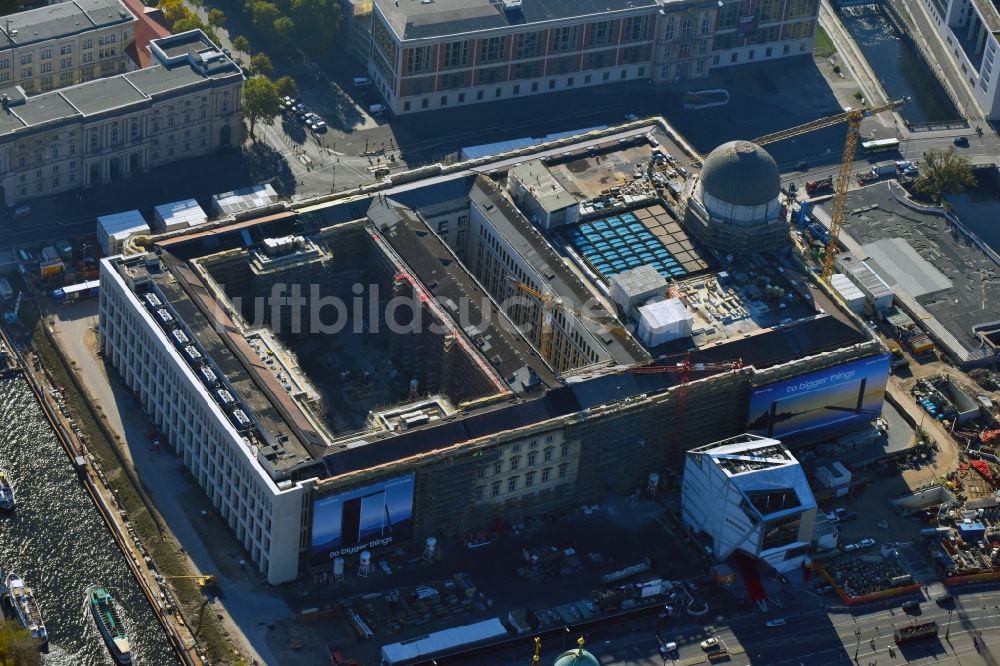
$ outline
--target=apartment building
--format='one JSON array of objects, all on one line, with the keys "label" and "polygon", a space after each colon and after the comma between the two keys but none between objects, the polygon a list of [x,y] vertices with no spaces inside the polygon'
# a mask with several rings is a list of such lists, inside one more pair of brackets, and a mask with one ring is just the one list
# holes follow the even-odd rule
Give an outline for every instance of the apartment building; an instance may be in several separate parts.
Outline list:
[{"label": "apartment building", "polygon": [[72,0],[6,16],[0,24],[0,87],[19,86],[27,93],[42,92],[124,72],[126,67],[125,49],[134,37],[136,18],[119,0]]},{"label": "apartment building", "polygon": [[557,0],[436,0],[432,2],[374,0],[369,72],[393,112],[399,114],[644,78],[659,83],[705,77],[714,68],[811,53],[819,0],[581,0],[570,3]]},{"label": "apartment building", "polygon": [[[950,51],[950,56],[961,71],[963,77],[985,117],[990,120],[1000,119],[1000,75],[996,70],[997,51],[1000,46],[1000,12],[995,4],[989,0],[923,0],[924,7]],[[915,5],[911,11],[921,11]]]},{"label": "apartment building", "polygon": [[0,125],[0,185],[5,205],[13,205],[21,201],[124,178],[176,160],[207,154],[222,147],[241,144],[240,90],[243,78],[240,68],[216,48],[199,29],[152,41],[149,45],[153,66],[29,97],[18,87],[5,90]]}]

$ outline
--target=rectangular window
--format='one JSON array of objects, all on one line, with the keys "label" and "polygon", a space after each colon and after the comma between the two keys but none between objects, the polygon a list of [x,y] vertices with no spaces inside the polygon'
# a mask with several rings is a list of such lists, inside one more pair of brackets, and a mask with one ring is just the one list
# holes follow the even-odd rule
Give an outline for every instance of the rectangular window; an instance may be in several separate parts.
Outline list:
[{"label": "rectangular window", "polygon": [[533,62],[519,63],[515,64],[513,69],[514,73],[514,79],[528,79],[542,77],[542,71],[543,61],[531,61]]},{"label": "rectangular window", "polygon": [[551,468],[546,468],[542,470],[541,477],[541,482],[546,482],[550,479]]},{"label": "rectangular window", "polygon": [[52,66],[52,62],[43,62],[40,66],[40,72],[43,74],[51,72]]},{"label": "rectangular window", "polygon": [[22,65],[30,64],[32,61],[32,54],[30,53],[25,53],[27,54],[22,54],[20,60]]},{"label": "rectangular window", "polygon": [[411,102],[409,101],[405,101],[403,107],[404,112],[407,112],[411,110]]},{"label": "rectangular window", "polygon": [[606,45],[610,43],[612,31],[612,21],[602,21],[590,24],[589,31],[588,46],[594,47]]},{"label": "rectangular window", "polygon": [[61,45],[60,50],[60,54],[63,55],[71,54],[73,51],[73,43],[68,43]]},{"label": "rectangular window", "polygon": [[534,485],[535,478],[536,474],[535,472],[529,472],[525,474],[525,487],[530,487]]},{"label": "rectangular window", "polygon": [[7,58],[0,60],[0,70],[4,70],[9,68],[10,66],[10,62]]},{"label": "rectangular window", "polygon": [[409,47],[406,52],[406,70],[407,74],[416,74],[426,72],[431,70],[431,46]]},{"label": "rectangular window", "polygon": [[42,49],[40,53],[40,57],[43,61],[51,58],[52,54],[51,48],[45,48],[47,49]]},{"label": "rectangular window", "polygon": [[622,42],[631,42],[642,41],[648,38],[649,26],[649,16],[638,16],[634,17],[625,18],[622,36]]},{"label": "rectangular window", "polygon": [[82,40],[82,48],[85,49],[89,49],[93,47],[93,40],[92,38],[89,38]]},{"label": "rectangular window", "polygon": [[563,463],[558,466],[558,478],[562,479],[566,477],[569,467],[568,463]]},{"label": "rectangular window", "polygon": [[455,68],[469,65],[469,42],[464,40],[462,41],[451,42],[444,45],[444,51],[442,67],[447,68]]},{"label": "rectangular window", "polygon": [[480,40],[479,44],[480,48],[479,59],[480,63],[491,63],[500,61],[504,58],[505,44],[505,37],[492,37]]},{"label": "rectangular window", "polygon": [[553,33],[552,48],[553,52],[564,52],[574,50],[577,45],[578,26],[567,26],[554,29]]},{"label": "rectangular window", "polygon": [[60,69],[66,69],[72,67],[72,58],[62,58],[60,62]]},{"label": "rectangular window", "polygon": [[515,59],[524,59],[536,57],[540,54],[540,33],[536,32],[524,33],[516,35],[515,50]]},{"label": "rectangular window", "polygon": [[516,490],[518,482],[518,478],[519,477],[515,476],[508,479],[508,492],[512,492]]},{"label": "rectangular window", "polygon": [[22,68],[21,73],[21,78],[26,79],[28,79],[32,77],[32,68],[28,67],[24,68]]},{"label": "rectangular window", "polygon": [[492,497],[497,497],[500,495],[501,485],[501,481],[496,481],[491,484],[491,493]]}]

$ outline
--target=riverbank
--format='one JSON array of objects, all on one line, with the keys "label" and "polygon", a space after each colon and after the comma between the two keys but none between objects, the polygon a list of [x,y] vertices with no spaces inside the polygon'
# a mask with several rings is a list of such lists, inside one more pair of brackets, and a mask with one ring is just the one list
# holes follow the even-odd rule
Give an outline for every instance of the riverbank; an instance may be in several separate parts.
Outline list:
[{"label": "riverbank", "polygon": [[[90,462],[107,486],[108,494],[117,500],[119,515],[127,516],[125,531],[135,536],[134,546],[140,551],[138,556],[157,598],[163,586],[154,576],[188,576],[192,574],[183,559],[182,551],[174,541],[146,495],[139,480],[124,462],[111,442],[114,436],[105,426],[103,414],[81,392],[75,373],[74,362],[64,357],[54,343],[48,323],[27,302],[21,313],[21,324],[32,331],[31,342],[53,385],[60,388],[69,417],[80,431],[90,457]],[[176,600],[176,609],[166,608],[178,634],[187,636],[182,649],[196,664],[205,659],[214,664],[238,664],[243,663],[214,612],[206,612],[207,605],[204,593],[193,580],[180,578],[167,581],[168,588],[162,589],[166,607]]]}]

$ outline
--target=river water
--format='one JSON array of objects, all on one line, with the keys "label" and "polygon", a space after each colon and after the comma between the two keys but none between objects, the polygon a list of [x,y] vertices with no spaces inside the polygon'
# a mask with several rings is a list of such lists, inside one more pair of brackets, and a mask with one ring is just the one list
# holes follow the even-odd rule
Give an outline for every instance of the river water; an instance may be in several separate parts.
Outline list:
[{"label": "river water", "polygon": [[997,189],[995,181],[983,182],[977,187],[960,195],[949,195],[947,199],[963,223],[988,245],[1000,254],[1000,190]]},{"label": "river water", "polygon": [[101,520],[86,491],[81,486],[57,438],[24,378],[0,379],[0,464],[12,479],[18,502],[15,514],[0,517],[0,570],[18,572],[36,593],[50,637],[50,649],[42,662],[47,666],[95,666],[113,663],[83,598],[88,584],[103,584],[117,600],[133,649],[134,663],[144,666],[169,666],[178,664],[165,634],[129,570],[124,557]]},{"label": "river water", "polygon": [[899,110],[900,115],[911,123],[919,123],[957,120],[961,116],[944,89],[931,72],[922,56],[908,41],[904,39],[879,5],[872,4],[844,8],[840,10],[841,20],[860,48],[890,98],[896,99],[907,96],[912,99]]}]

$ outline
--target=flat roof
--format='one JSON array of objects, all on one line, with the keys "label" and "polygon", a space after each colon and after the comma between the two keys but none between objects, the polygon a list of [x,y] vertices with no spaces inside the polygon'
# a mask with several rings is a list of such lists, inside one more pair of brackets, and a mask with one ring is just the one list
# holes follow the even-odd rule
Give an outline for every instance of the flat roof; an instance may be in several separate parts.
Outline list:
[{"label": "flat roof", "polygon": [[876,265],[868,264],[876,272],[882,272],[884,278],[889,278],[890,283],[898,284],[915,298],[936,294],[952,287],[953,283],[936,268],[919,254],[905,239],[897,237],[889,237],[862,245]]},{"label": "flat roof", "polygon": [[[950,352],[971,361],[981,352],[982,342],[972,332],[974,326],[997,320],[1000,309],[1000,283],[993,277],[1000,268],[987,254],[940,216],[912,209],[898,202],[883,184],[876,187],[865,187],[848,193],[847,210],[842,227],[847,237],[855,242],[856,248],[848,247],[860,261],[867,259],[864,245],[889,237],[903,238],[918,254],[951,282],[951,286],[939,292],[909,299],[933,317],[928,319],[925,314],[918,324],[929,329],[936,338],[935,328],[946,334],[943,339],[951,337],[959,348]],[[829,217],[828,203],[814,209]]]},{"label": "flat roof", "polygon": [[[522,336],[513,334],[503,323],[505,317],[496,304],[474,279],[460,267],[458,259],[450,249],[437,235],[427,233],[427,226],[410,211],[389,200],[373,203],[373,208],[381,209],[382,214],[378,216],[379,227],[393,248],[441,303],[463,304],[467,311],[465,317],[470,322],[486,322],[486,328],[470,326],[462,330],[477,346],[478,350],[516,393],[524,393],[529,370],[535,373],[544,387],[558,386],[558,381],[544,361]],[[489,308],[490,312],[482,312],[483,307]]]},{"label": "flat roof", "polygon": [[[476,205],[493,226],[539,275],[545,279],[546,286],[559,297],[566,298],[570,303],[580,306],[594,302],[594,294],[574,272],[570,270],[548,242],[514,206],[484,177],[479,177],[476,181],[469,195],[472,203]],[[593,332],[601,328],[596,324],[578,318],[583,327],[595,334],[611,360],[620,365],[628,365],[647,362],[651,357],[642,346],[629,336],[616,332],[598,335]],[[600,314],[593,310],[591,315],[599,318]],[[614,318],[612,313],[606,313],[608,318]]]},{"label": "flat roof", "polygon": [[71,0],[5,16],[0,24],[0,50],[57,39],[117,24],[133,22],[137,18],[119,0]]},{"label": "flat roof", "polygon": [[148,224],[138,209],[122,212],[98,217],[97,222],[103,232],[107,235],[116,237],[129,235],[133,232],[142,230],[149,231]]},{"label": "flat roof", "polygon": [[76,86],[59,91],[62,97],[83,115],[88,116],[101,113],[124,106],[147,100],[146,96],[132,86],[124,76],[108,78],[96,79],[84,85]]},{"label": "flat roof", "polygon": [[544,22],[586,16],[606,16],[612,12],[627,11],[657,6],[657,0],[523,0],[519,8],[505,12],[502,2],[494,0],[435,0],[431,3],[418,0],[375,0],[375,4],[400,39],[422,39]]}]

